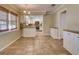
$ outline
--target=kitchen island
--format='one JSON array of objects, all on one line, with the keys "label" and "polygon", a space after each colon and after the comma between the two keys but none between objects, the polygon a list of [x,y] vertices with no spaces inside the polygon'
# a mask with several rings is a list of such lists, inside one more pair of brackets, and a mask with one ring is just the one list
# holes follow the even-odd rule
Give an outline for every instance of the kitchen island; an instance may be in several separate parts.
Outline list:
[{"label": "kitchen island", "polygon": [[36,28],[34,27],[27,27],[23,29],[23,33],[22,36],[25,37],[35,37],[36,35]]}]

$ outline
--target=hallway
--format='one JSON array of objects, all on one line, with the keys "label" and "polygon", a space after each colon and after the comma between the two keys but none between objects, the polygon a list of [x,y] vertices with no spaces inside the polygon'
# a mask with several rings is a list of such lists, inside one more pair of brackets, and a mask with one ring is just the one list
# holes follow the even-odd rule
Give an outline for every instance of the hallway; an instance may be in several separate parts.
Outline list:
[{"label": "hallway", "polygon": [[29,38],[24,38],[22,37],[16,41],[11,45],[7,48],[0,52],[1,55],[70,55],[70,53],[63,48],[62,45],[62,41],[57,40],[53,39],[49,36],[39,35],[43,33],[38,33],[38,34],[35,38],[31,38],[27,37]]}]

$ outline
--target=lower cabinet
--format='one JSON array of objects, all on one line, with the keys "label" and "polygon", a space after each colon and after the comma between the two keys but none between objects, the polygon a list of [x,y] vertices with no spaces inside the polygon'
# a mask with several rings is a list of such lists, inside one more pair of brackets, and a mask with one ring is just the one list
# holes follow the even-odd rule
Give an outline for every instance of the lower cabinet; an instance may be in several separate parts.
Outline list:
[{"label": "lower cabinet", "polygon": [[79,54],[79,34],[74,33],[65,31],[63,31],[63,47],[68,50],[71,54],[75,54],[75,55]]},{"label": "lower cabinet", "polygon": [[50,30],[50,36],[54,38],[54,39],[58,39],[58,35],[57,30],[58,29],[52,28]]}]

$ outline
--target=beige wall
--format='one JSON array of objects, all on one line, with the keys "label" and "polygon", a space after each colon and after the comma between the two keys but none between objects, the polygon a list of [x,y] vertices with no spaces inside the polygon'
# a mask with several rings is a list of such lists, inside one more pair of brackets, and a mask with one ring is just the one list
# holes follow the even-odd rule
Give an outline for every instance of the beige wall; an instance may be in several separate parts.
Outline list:
[{"label": "beige wall", "polygon": [[66,23],[63,24],[67,26],[63,27],[66,29],[77,31],[79,31],[79,19],[78,21],[79,17],[78,14],[79,16],[79,5],[66,5],[64,6],[56,12],[53,14],[55,22],[54,21],[54,26],[58,26],[58,22],[59,24],[60,22],[61,21],[59,17],[60,17],[60,14],[58,14],[59,12],[64,10],[67,9],[67,11],[66,20],[64,20],[64,23],[66,21]]},{"label": "beige wall", "polygon": [[74,30],[75,31],[79,31],[79,5],[67,5],[68,9],[67,7],[68,11],[67,16],[68,14],[67,19],[67,29]]},{"label": "beige wall", "polygon": [[[3,49],[4,48],[13,41],[20,37],[21,35],[21,33],[19,29],[19,17],[18,19],[18,23],[17,26],[18,24],[18,29],[13,31],[4,33],[0,33],[0,49]],[[17,11],[16,11],[10,7],[6,5],[1,5],[4,6],[6,8],[10,9],[9,10],[14,12],[17,13]]]},{"label": "beige wall", "polygon": [[20,37],[21,35],[19,30],[15,30],[17,31],[11,31],[13,32],[6,33],[2,35],[0,35],[0,49],[4,48],[5,47],[12,42]]},{"label": "beige wall", "polygon": [[61,28],[60,22],[62,22],[62,20],[60,18],[60,13],[65,10],[67,10],[66,17],[67,18],[63,18],[63,27],[64,25],[63,29],[66,29],[75,31],[79,31],[79,5],[78,4],[74,5],[75,4],[71,5],[65,5],[56,11],[53,15],[54,20],[54,24],[53,27],[55,27],[55,26],[59,28],[59,34],[61,31],[60,32]]},{"label": "beige wall", "polygon": [[49,35],[50,33],[50,28],[54,25],[53,20],[54,22],[53,17],[53,15],[44,15],[43,18],[43,31],[45,35]]},{"label": "beige wall", "polygon": [[20,23],[25,23],[26,21],[25,20],[25,16],[27,15],[21,14],[20,17]]}]

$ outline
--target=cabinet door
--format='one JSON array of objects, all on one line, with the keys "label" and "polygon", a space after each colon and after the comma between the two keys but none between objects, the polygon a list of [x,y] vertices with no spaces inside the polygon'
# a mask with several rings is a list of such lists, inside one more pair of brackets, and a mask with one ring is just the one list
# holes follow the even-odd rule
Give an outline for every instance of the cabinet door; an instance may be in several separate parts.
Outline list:
[{"label": "cabinet door", "polygon": [[71,47],[72,54],[79,54],[79,34],[73,33],[71,33],[71,38],[72,36],[71,43],[72,44]]},{"label": "cabinet door", "polygon": [[63,47],[67,49],[71,54],[72,52],[72,44],[71,37],[72,39],[71,34],[72,33],[64,31],[63,34]]},{"label": "cabinet door", "polygon": [[64,30],[63,35],[63,45],[66,49],[70,51],[71,40],[70,33],[69,32],[65,32]]},{"label": "cabinet door", "polygon": [[51,37],[54,37],[52,38],[57,39],[57,29],[55,29],[51,28],[50,33],[51,31]]}]

